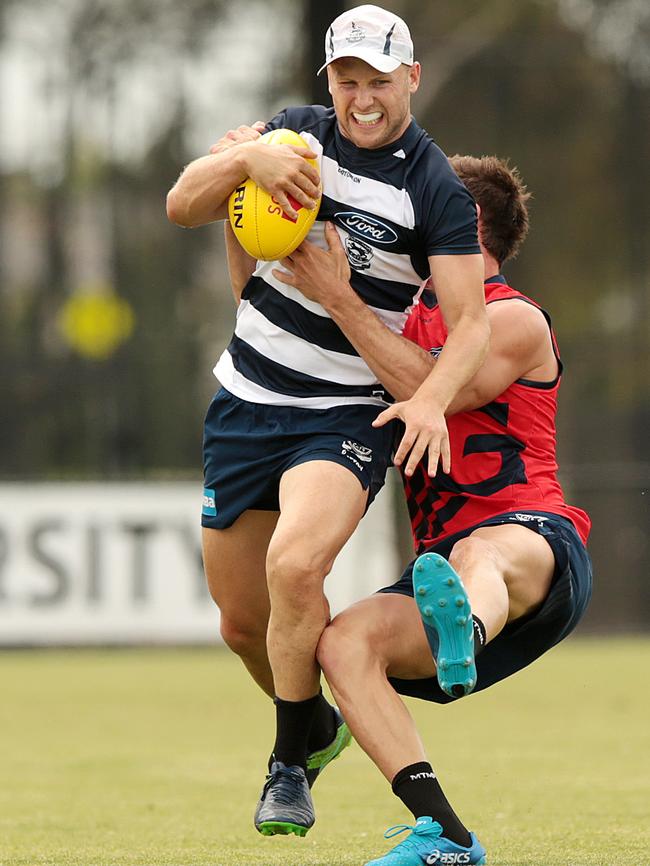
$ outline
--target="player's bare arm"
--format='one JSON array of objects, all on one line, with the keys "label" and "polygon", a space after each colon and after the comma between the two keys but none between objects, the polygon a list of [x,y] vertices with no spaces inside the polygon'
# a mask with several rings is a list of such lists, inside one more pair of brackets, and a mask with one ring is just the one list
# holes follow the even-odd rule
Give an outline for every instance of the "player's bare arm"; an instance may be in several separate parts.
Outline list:
[{"label": "player's bare arm", "polygon": [[240,304],[242,291],[256,268],[256,260],[246,252],[238,241],[232,228],[229,220],[224,220],[224,235],[226,248],[228,272],[235,303]]},{"label": "player's bare arm", "polygon": [[[235,303],[239,304],[243,289],[255,270],[256,261],[252,256],[248,255],[236,238],[229,221],[224,220],[224,234],[227,257],[227,263],[230,281]],[[211,154],[220,153],[239,144],[259,139],[264,131],[266,124],[262,121],[258,121],[250,126],[242,125],[234,130],[230,130],[209,148]]]},{"label": "player's bare arm", "polygon": [[[410,341],[392,332],[357,295],[349,282],[350,272],[348,261],[335,228],[331,223],[326,223],[326,234],[329,250],[324,250],[307,241],[280,264],[287,270],[274,270],[276,278],[299,289],[307,298],[321,304],[333,318],[380,380],[398,400],[407,400],[424,381],[437,362],[432,355]],[[548,326],[542,312],[534,306],[515,300],[505,300],[488,306],[487,313],[490,330],[490,341],[487,355],[479,370],[450,403],[446,416],[484,406],[505,391],[512,383],[521,378],[532,381],[549,382],[557,376],[558,364],[554,353]]]},{"label": "player's bare arm", "polygon": [[316,206],[320,188],[319,174],[307,161],[318,156],[307,148],[282,145],[271,147],[257,140],[251,140],[199,158],[187,166],[167,196],[167,213],[170,220],[183,227],[190,228],[227,218],[227,199],[240,182],[250,177],[260,186],[275,197],[282,208],[292,218],[297,214],[289,202],[288,195],[310,210]]},{"label": "player's bare arm", "polygon": [[274,269],[274,276],[282,282],[297,288],[309,299],[321,304],[340,328],[380,381],[397,400],[407,400],[430,372],[434,361],[429,354],[414,343],[391,331],[355,292],[350,283],[350,267],[335,226],[327,221],[325,228],[328,251],[306,241],[281,263],[284,270]]},{"label": "player's bare arm", "polygon": [[435,366],[410,400],[396,404],[380,414],[374,424],[378,427],[394,418],[400,418],[407,426],[394,459],[395,465],[401,465],[408,456],[405,470],[406,476],[411,476],[424,454],[428,449],[428,473],[435,476],[439,460],[445,473],[450,471],[450,450],[445,415],[455,396],[477,372],[488,351],[490,330],[485,303],[483,286],[484,270],[482,255],[464,256],[430,256],[429,261],[433,285],[448,332],[448,338]]},{"label": "player's bare arm", "polygon": [[540,310],[530,304],[515,300],[505,300],[488,305],[488,316],[491,330],[489,351],[481,367],[467,385],[462,388],[450,404],[447,415],[470,410],[488,404],[519,379],[537,382],[551,382],[557,377],[559,370],[547,322]]}]

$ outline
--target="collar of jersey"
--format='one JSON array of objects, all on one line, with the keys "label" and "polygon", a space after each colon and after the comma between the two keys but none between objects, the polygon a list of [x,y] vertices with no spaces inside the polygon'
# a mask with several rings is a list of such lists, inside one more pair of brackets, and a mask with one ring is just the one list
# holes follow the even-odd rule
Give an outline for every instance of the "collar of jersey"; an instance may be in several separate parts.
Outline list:
[{"label": "collar of jersey", "polygon": [[389,158],[393,158],[393,154],[401,150],[407,155],[419,139],[420,128],[412,117],[411,122],[401,137],[381,148],[371,149],[359,148],[341,134],[338,123],[335,128],[335,132],[337,148],[348,158],[359,161],[377,162]]},{"label": "collar of jersey", "polygon": [[498,283],[503,285],[507,285],[507,281],[505,277],[501,274],[497,274],[488,278],[484,280],[484,285]]}]

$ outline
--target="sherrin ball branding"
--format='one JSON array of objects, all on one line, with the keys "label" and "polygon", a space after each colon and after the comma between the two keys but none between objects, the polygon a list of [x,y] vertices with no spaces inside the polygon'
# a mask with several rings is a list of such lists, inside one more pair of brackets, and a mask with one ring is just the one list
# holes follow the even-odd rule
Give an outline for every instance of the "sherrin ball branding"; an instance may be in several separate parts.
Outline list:
[{"label": "sherrin ball branding", "polygon": [[[307,236],[317,216],[321,197],[312,211],[290,197],[291,205],[299,216],[294,220],[287,216],[275,198],[249,178],[234,190],[229,199],[228,206],[230,224],[240,244],[248,254],[259,260],[274,261],[290,255]],[[277,129],[263,135],[259,140],[271,146],[281,144],[307,147],[306,143],[297,132],[287,129]],[[310,163],[318,170],[317,160],[308,159]]]}]

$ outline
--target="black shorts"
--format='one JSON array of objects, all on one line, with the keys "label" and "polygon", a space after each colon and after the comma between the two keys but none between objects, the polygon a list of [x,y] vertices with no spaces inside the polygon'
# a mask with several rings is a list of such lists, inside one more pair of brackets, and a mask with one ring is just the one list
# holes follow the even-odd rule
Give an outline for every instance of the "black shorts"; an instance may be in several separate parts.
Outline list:
[{"label": "black shorts", "polygon": [[[573,524],[566,518],[546,512],[531,511],[501,514],[447,538],[427,549],[448,559],[454,544],[480,527],[517,523],[543,536],[552,548],[556,564],[555,572],[548,596],[536,612],[508,624],[476,657],[477,683],[473,692],[478,692],[504,679],[530,664],[568,635],[575,627],[584,613],[591,596],[592,582],[592,569],[590,557]],[[391,685],[401,694],[439,703],[445,703],[456,700],[441,690],[436,677],[410,680],[390,678]],[[382,589],[381,593],[397,593],[413,597],[412,562],[406,569],[398,582]]]},{"label": "black shorts", "polygon": [[394,422],[377,429],[371,425],[381,410],[377,406],[355,404],[320,410],[259,404],[242,400],[222,388],[214,397],[208,409],[204,427],[204,483],[202,525],[211,528],[228,528],[246,509],[279,510],[279,480],[287,470],[302,463],[315,460],[326,460],[338,463],[354,473],[368,494],[367,507],[384,484],[386,471],[390,464],[394,433]]}]

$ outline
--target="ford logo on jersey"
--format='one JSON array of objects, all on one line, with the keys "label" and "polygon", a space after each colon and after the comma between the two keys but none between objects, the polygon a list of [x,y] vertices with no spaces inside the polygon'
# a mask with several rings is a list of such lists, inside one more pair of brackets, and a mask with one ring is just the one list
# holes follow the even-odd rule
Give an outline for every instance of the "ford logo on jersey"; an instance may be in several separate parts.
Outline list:
[{"label": "ford logo on jersey", "polygon": [[374,218],[354,212],[337,212],[334,216],[335,220],[343,227],[357,235],[365,239],[370,240],[380,244],[391,244],[398,240],[397,233],[390,227],[384,223]]}]

